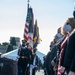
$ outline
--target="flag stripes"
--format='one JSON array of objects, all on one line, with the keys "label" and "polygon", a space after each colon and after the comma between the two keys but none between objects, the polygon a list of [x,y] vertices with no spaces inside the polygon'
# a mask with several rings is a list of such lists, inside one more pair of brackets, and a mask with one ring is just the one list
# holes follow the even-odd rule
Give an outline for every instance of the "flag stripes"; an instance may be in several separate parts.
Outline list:
[{"label": "flag stripes", "polygon": [[24,34],[24,38],[27,42],[28,38],[28,30],[29,24],[27,23],[25,25]]},{"label": "flag stripes", "polygon": [[23,36],[25,41],[29,43],[29,48],[32,50],[37,47],[37,45],[39,42],[39,29],[37,25],[37,19],[35,22],[35,26],[34,23],[34,16],[33,11],[31,7],[30,8],[28,4],[28,8],[26,20],[24,31],[24,35]]}]

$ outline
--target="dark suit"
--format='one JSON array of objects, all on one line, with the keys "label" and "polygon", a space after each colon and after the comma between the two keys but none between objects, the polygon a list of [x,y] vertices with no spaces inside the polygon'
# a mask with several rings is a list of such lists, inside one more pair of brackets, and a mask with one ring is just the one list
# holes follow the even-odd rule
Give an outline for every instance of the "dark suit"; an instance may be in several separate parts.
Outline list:
[{"label": "dark suit", "polygon": [[63,66],[65,67],[67,71],[71,71],[75,72],[75,31],[73,32],[72,32],[67,41],[67,46],[65,51],[64,60]]}]

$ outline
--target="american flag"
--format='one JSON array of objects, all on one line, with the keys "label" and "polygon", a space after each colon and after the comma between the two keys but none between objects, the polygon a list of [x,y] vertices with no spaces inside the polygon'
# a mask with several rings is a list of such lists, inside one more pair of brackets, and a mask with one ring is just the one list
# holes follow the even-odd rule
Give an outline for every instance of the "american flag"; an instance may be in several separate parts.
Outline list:
[{"label": "american flag", "polygon": [[28,41],[28,37],[29,29],[28,30],[29,26],[29,17],[30,19],[29,15],[30,17],[29,12],[29,5],[28,8],[26,20],[24,31],[24,40]]},{"label": "american flag", "polygon": [[31,7],[29,8],[28,6],[28,10],[27,14],[25,27],[24,32],[24,38],[29,44],[31,51],[33,48],[33,30],[34,20],[33,15],[33,11]]},{"label": "american flag", "polygon": [[32,51],[33,47],[33,33],[34,21],[33,11],[31,7],[30,10],[30,15],[29,28],[29,38],[28,36],[29,40],[30,48]]}]

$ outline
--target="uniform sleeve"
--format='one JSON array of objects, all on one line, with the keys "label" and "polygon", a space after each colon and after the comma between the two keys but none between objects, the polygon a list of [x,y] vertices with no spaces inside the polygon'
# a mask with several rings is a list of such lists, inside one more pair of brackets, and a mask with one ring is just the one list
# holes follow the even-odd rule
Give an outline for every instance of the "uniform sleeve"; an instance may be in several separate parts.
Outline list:
[{"label": "uniform sleeve", "polygon": [[19,47],[17,55],[21,56],[20,55],[20,49]]},{"label": "uniform sleeve", "polygon": [[29,60],[29,64],[32,64],[32,60],[33,56],[32,51],[30,49]]}]

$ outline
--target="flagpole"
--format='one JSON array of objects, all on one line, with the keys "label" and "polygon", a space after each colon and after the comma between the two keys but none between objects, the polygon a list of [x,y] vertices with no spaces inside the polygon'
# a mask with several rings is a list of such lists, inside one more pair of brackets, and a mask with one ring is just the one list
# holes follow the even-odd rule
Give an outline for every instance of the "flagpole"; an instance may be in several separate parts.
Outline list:
[{"label": "flagpole", "polygon": [[31,1],[28,0],[28,9],[29,7],[29,2]]}]

